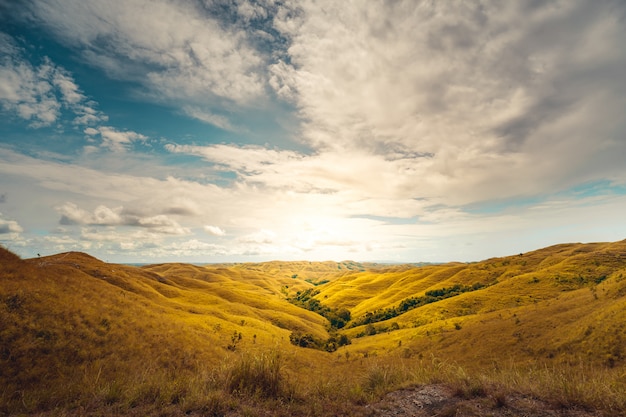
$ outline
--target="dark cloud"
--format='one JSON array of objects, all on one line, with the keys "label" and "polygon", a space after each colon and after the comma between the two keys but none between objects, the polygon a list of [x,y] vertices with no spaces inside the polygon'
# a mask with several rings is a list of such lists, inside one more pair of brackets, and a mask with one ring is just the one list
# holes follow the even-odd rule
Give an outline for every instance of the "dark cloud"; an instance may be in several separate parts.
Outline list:
[{"label": "dark cloud", "polygon": [[504,151],[517,151],[533,134],[537,130],[547,123],[552,123],[569,113],[569,109],[575,104],[574,100],[556,95],[544,98],[533,105],[523,114],[498,126],[494,130],[494,134],[504,140]]},{"label": "dark cloud", "polygon": [[198,214],[196,210],[188,207],[178,206],[174,207],[171,207],[167,208],[164,212],[164,214],[176,215],[185,216],[190,216]]},{"label": "dark cloud", "polygon": [[440,51],[460,49],[468,49],[474,46],[476,39],[472,30],[469,26],[462,24],[446,24],[438,30],[429,33],[428,40],[429,47],[436,51]]},{"label": "dark cloud", "polygon": [[62,225],[75,225],[79,224],[78,222],[70,218],[66,215],[62,215],[59,221],[59,224]]}]

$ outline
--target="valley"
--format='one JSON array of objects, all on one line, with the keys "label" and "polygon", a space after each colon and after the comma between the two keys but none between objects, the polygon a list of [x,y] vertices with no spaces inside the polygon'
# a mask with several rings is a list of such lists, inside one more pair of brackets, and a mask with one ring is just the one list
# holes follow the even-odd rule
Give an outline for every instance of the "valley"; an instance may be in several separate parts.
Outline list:
[{"label": "valley", "polygon": [[72,252],[24,260],[0,248],[0,415],[270,415],[347,416],[386,415],[382,404],[393,404],[385,395],[402,390],[413,393],[438,385],[456,399],[446,404],[447,415],[504,415],[528,398],[527,416],[586,415],[620,416],[626,411],[626,241],[608,243],[564,244],[482,262],[416,266],[349,262],[279,262],[195,265],[172,263],[137,266],[105,263],[84,253]]}]

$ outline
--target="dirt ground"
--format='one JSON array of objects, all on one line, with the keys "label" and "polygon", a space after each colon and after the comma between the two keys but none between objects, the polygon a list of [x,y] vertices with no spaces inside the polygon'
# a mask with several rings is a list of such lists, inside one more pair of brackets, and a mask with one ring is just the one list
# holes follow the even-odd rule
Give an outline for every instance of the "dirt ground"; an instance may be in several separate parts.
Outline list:
[{"label": "dirt ground", "polygon": [[487,396],[472,398],[463,398],[458,396],[448,387],[441,385],[428,385],[419,387],[392,392],[384,397],[381,401],[367,407],[371,417],[508,417],[601,417],[600,412],[572,409],[566,409],[530,398],[519,395],[511,395],[496,397]]}]

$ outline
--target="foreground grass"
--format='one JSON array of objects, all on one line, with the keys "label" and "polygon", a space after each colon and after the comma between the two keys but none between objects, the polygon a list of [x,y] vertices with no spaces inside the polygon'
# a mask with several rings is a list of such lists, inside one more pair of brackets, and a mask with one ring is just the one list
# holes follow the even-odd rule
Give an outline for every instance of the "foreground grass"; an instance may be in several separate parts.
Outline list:
[{"label": "foreground grass", "polygon": [[557,409],[570,409],[597,410],[608,416],[622,416],[626,410],[626,375],[622,370],[614,368],[591,366],[582,361],[573,365],[556,364],[538,362],[533,364],[518,365],[513,362],[502,364],[495,364],[490,368],[467,368],[454,364],[450,364],[433,359],[432,365],[420,368],[412,375],[416,382],[427,383],[444,383],[454,388],[458,396],[465,398],[486,396],[501,404],[506,403],[506,397],[515,394],[538,399]]},{"label": "foreground grass", "polygon": [[487,369],[466,367],[436,357],[424,358],[381,357],[363,358],[348,361],[329,356],[328,363],[311,364],[310,370],[296,369],[278,349],[234,353],[215,366],[196,365],[191,369],[172,372],[150,367],[104,380],[101,369],[93,368],[83,370],[83,377],[66,386],[55,386],[13,393],[0,389],[0,415],[30,414],[67,416],[76,415],[194,415],[213,416],[234,415],[257,416],[265,415],[286,416],[368,416],[366,404],[376,401],[389,391],[427,384],[443,384],[451,387],[459,398],[484,398],[503,407],[511,395],[525,396],[540,400],[556,409],[598,410],[603,416],[617,417],[626,413],[626,376],[617,369],[592,367],[584,364],[552,366],[546,363],[519,366],[514,363],[496,364]]}]

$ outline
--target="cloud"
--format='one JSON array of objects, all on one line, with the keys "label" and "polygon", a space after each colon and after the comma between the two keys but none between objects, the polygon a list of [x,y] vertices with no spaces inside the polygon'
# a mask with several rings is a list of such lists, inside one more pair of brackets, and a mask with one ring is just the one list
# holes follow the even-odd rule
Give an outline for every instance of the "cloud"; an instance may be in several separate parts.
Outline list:
[{"label": "cloud", "polygon": [[108,71],[113,77],[142,82],[155,96],[184,101],[208,96],[225,99],[230,102],[245,103],[258,97],[263,93],[263,80],[259,70],[264,60],[255,49],[249,45],[248,34],[236,26],[228,26],[219,21],[210,8],[212,2],[206,2],[208,8],[198,3],[185,3],[163,0],[112,1],[104,5],[96,0],[40,0],[32,3],[25,14],[50,30],[67,44],[82,51],[85,58],[93,64]]},{"label": "cloud", "polygon": [[92,213],[78,207],[75,203],[68,202],[56,208],[61,215],[60,224],[65,225],[75,225],[79,224],[86,225],[111,226],[133,226],[150,229],[152,232],[176,235],[182,235],[189,234],[190,230],[164,214],[160,214],[151,216],[139,216],[121,207],[111,208],[101,205],[97,207]]},{"label": "cloud", "polygon": [[105,206],[98,206],[92,213],[80,208],[74,203],[69,202],[57,208],[57,209],[62,215],[60,223],[64,225],[83,224],[104,225],[114,225],[123,224],[123,219],[121,215],[123,207],[111,209]]},{"label": "cloud", "polygon": [[37,68],[33,67],[28,62],[4,56],[0,65],[0,103],[3,110],[29,122],[30,127],[36,128],[50,125],[56,121],[60,113],[61,105],[55,96],[50,83],[48,74],[52,69],[49,63],[43,64]]},{"label": "cloud", "polygon": [[240,236],[239,241],[244,243],[265,244],[270,244],[274,243],[277,238],[276,233],[271,230],[264,229],[241,237]]},{"label": "cloud", "polygon": [[[163,209],[163,213],[166,214],[182,216],[196,216],[202,214],[202,210],[195,200],[189,196],[179,197],[174,197],[165,205]],[[158,206],[158,203],[153,205]]]},{"label": "cloud", "polygon": [[[492,205],[486,204],[487,211],[472,207],[435,204],[431,201],[363,194],[365,188],[352,189],[348,186],[332,193],[290,190],[275,186],[276,183],[248,183],[244,180],[224,187],[172,178],[161,180],[121,173],[113,174],[91,170],[69,164],[52,163],[0,152],[0,175],[4,178],[20,178],[20,187],[30,191],[22,197],[12,188],[8,189],[13,204],[31,200],[33,191],[50,202],[63,198],[50,222],[64,218],[64,230],[55,242],[7,235],[13,247],[35,247],[40,252],[83,250],[90,243],[90,252],[102,258],[176,260],[177,256],[196,261],[232,261],[256,259],[330,259],[427,260],[431,261],[468,260],[520,252],[561,241],[581,240],[579,233],[603,240],[600,230],[608,230],[615,241],[626,233],[621,221],[626,204],[623,195],[615,194],[613,183],[589,191],[581,190],[521,204],[513,198],[494,212]],[[211,244],[206,232],[228,230],[219,239],[219,245]],[[46,206],[31,207],[43,219],[48,216]],[[561,238],[568,229],[575,230]]]},{"label": "cloud", "polygon": [[18,224],[18,222],[11,220],[6,220],[2,218],[1,219],[2,213],[0,213],[0,234],[14,234],[21,233],[24,231],[22,227]]},{"label": "cloud", "polygon": [[114,227],[99,228],[93,227],[81,227],[78,238],[72,237],[66,237],[77,244],[80,242],[87,242],[92,244],[94,248],[105,249],[112,251],[127,250],[132,250],[138,253],[157,249],[164,244],[165,235],[154,232],[148,229],[119,230]]},{"label": "cloud", "polygon": [[[415,198],[419,196],[411,187],[423,172],[416,169],[421,160],[430,156],[407,152],[397,147],[390,148],[389,152],[383,157],[359,150],[343,151],[327,151],[309,155],[293,151],[270,149],[259,146],[239,146],[222,144],[218,145],[199,146],[167,144],[166,149],[173,153],[180,153],[199,156],[212,164],[215,170],[236,173],[238,181],[256,186],[301,193],[326,195],[325,199],[331,194],[341,194],[343,207],[365,210],[357,214],[387,215],[390,211],[410,217],[415,213],[404,213],[411,206],[416,207]],[[371,202],[367,208],[366,200]]]},{"label": "cloud", "polygon": [[243,173],[252,173],[265,171],[269,168],[295,160],[301,160],[304,156],[296,152],[271,149],[255,145],[237,146],[224,144],[205,146],[166,144],[165,149],[172,153],[180,153],[200,156],[210,162],[222,167],[227,170],[232,170]]},{"label": "cloud", "polygon": [[557,191],[574,183],[622,173],[615,159],[626,147],[620,137],[626,129],[626,125],[617,114],[625,109],[626,74],[618,69],[626,65],[626,53],[620,46],[624,40],[623,7],[619,2],[608,2],[598,7],[583,1],[561,1],[529,5],[495,2],[456,4],[403,1],[373,4],[324,1],[303,4],[297,19],[276,17],[275,27],[291,40],[287,58],[270,65],[270,84],[278,95],[296,104],[303,121],[303,139],[317,150],[351,153],[354,149],[394,160],[388,148],[399,148],[410,154],[431,156],[406,163],[404,188],[418,196],[443,199],[450,205],[503,197]]},{"label": "cloud", "polygon": [[139,230],[131,232],[106,229],[82,228],[80,238],[83,242],[93,242],[95,246],[112,251],[122,251],[134,257],[139,256],[143,259],[155,259],[161,261],[165,259],[178,260],[188,257],[198,259],[199,255],[209,260],[211,256],[228,254],[228,250],[221,246],[194,239],[170,241],[166,240],[164,235],[152,233],[151,231]]},{"label": "cloud", "polygon": [[225,236],[226,232],[224,230],[217,226],[209,225],[204,225],[204,230],[208,233],[215,236]]},{"label": "cloud", "polygon": [[25,58],[24,51],[17,44],[13,38],[6,34],[0,32],[0,41],[7,43],[0,55],[0,105],[6,111],[24,120],[28,120],[31,128],[38,128],[52,125],[59,119],[63,108],[70,110],[75,115],[74,124],[86,125],[107,120],[106,116],[95,109],[96,103],[87,99],[77,86],[69,72],[51,62],[48,58],[44,58],[39,65],[33,65]]},{"label": "cloud", "polygon": [[148,137],[133,131],[121,131],[109,126],[100,126],[96,128],[86,128],[84,131],[87,135],[92,136],[99,134],[102,140],[102,147],[106,148],[114,152],[123,152],[130,148],[134,142],[140,141],[145,142],[148,138]]},{"label": "cloud", "polygon": [[[337,190],[335,182],[378,185],[364,188],[375,197],[387,197],[389,188],[398,196],[428,198],[452,205],[559,190],[580,182],[621,175],[617,159],[626,146],[620,139],[626,125],[620,116],[626,105],[623,68],[626,56],[621,47],[623,6],[613,0],[595,8],[582,1],[559,1],[527,5],[490,2],[457,5],[404,1],[372,5],[330,2],[207,2],[193,5],[161,0],[146,6],[146,0],[116,1],[104,7],[97,1],[37,0],[24,13],[115,77],[143,83],[144,98],[158,96],[190,116],[226,130],[237,130],[230,117],[258,100],[271,100],[268,90],[297,107],[301,136],[293,136],[312,149],[310,156],[277,149],[222,145],[193,149],[170,144],[169,151],[200,154],[207,160],[262,184],[279,181],[266,165],[296,169],[287,179],[315,190]],[[103,136],[104,146],[120,151],[141,138],[118,129]],[[354,157],[361,157],[382,177],[358,181],[364,170]],[[60,83],[68,101],[79,98],[71,83]],[[242,158],[269,157],[268,164]],[[320,174],[319,181],[310,183],[308,173]],[[329,170],[327,162],[334,161],[341,165]],[[301,173],[306,181],[292,179]],[[290,160],[274,161],[275,156]]]},{"label": "cloud", "polygon": [[229,121],[227,117],[221,115],[215,114],[209,111],[204,110],[197,107],[189,106],[183,106],[183,112],[189,116],[193,118],[215,126],[225,130],[233,131],[236,130]]},{"label": "cloud", "polygon": [[170,245],[164,248],[164,250],[170,250],[181,254],[188,255],[191,253],[195,255],[199,252],[202,253],[207,253],[207,251],[213,252],[218,251],[223,252],[224,248],[218,245],[208,243],[200,241],[196,239],[175,243]]},{"label": "cloud", "polygon": [[185,235],[190,234],[190,230],[188,228],[180,226],[176,221],[172,219],[165,215],[161,215],[151,216],[152,217],[138,218],[136,221],[139,226],[149,228],[160,233],[163,233],[177,235]]},{"label": "cloud", "polygon": [[52,84],[57,87],[60,92],[65,103],[69,105],[77,105],[82,102],[86,100],[86,98],[82,93],[79,88],[74,81],[68,74],[63,71],[56,71],[52,77]]}]

